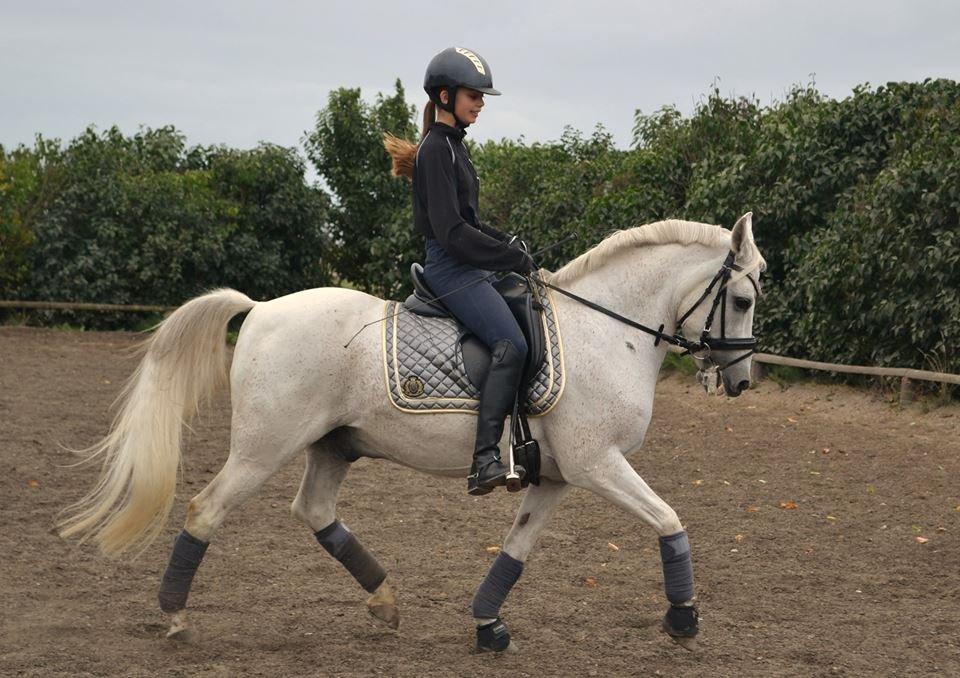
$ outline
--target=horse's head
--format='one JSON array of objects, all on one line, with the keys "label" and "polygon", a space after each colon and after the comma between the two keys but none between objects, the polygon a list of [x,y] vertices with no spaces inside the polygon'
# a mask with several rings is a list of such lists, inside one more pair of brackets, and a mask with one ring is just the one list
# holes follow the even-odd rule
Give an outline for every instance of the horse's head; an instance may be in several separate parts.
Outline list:
[{"label": "horse's head", "polygon": [[707,389],[722,382],[725,394],[734,398],[750,386],[751,360],[756,341],[753,335],[754,309],[761,291],[759,277],[765,263],[754,241],[752,230],[752,213],[747,213],[737,221],[731,232],[730,249],[717,273],[712,263],[709,267],[712,277],[696,284],[684,299],[680,309],[686,309],[680,319],[678,331],[692,341],[699,342],[700,349],[691,353],[699,367],[698,380]]}]

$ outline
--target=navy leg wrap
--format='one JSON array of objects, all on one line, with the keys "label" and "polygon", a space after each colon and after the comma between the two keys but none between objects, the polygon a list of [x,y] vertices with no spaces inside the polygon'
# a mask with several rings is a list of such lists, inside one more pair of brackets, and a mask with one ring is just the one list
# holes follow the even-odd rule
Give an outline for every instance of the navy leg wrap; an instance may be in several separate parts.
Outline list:
[{"label": "navy leg wrap", "polygon": [[168,566],[164,574],[158,596],[161,609],[167,613],[173,613],[185,608],[193,578],[203,558],[209,543],[197,539],[183,529],[175,540],[173,549]]},{"label": "navy leg wrap", "polygon": [[332,524],[315,533],[317,540],[329,554],[338,560],[349,571],[365,590],[371,593],[375,591],[386,578],[387,574],[373,556],[359,541],[339,520],[335,520]]},{"label": "navy leg wrap", "polygon": [[472,603],[473,618],[495,619],[499,617],[501,606],[509,592],[521,575],[524,567],[522,562],[515,559],[501,550],[476,593]]},{"label": "navy leg wrap", "polygon": [[694,589],[692,564],[689,541],[685,530],[675,534],[659,538],[666,596],[670,603],[679,605],[693,598],[695,594]]}]

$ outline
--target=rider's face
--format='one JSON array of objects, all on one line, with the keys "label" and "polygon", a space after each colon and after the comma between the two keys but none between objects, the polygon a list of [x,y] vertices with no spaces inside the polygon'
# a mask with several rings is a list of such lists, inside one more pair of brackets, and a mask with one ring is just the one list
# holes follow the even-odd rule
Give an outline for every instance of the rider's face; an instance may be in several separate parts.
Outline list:
[{"label": "rider's face", "polygon": [[[462,87],[458,89],[454,108],[456,117],[464,123],[469,124],[475,123],[481,110],[484,105],[484,96],[481,92],[468,88]],[[445,92],[441,95],[446,99]]]}]

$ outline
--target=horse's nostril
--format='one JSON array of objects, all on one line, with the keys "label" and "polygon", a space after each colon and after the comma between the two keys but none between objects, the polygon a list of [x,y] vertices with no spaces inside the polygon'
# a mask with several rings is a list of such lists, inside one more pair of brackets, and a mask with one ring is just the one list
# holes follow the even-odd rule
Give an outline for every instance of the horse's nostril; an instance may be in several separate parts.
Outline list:
[{"label": "horse's nostril", "polygon": [[732,384],[725,389],[728,396],[733,397],[737,397],[745,390],[749,388],[750,384],[750,380],[742,380],[735,385]]}]

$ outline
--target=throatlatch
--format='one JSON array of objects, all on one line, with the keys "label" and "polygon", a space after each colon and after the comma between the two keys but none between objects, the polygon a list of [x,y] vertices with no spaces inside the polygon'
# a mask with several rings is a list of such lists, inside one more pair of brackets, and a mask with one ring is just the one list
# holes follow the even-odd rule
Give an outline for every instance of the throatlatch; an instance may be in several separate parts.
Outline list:
[{"label": "throatlatch", "polygon": [[365,590],[371,593],[377,590],[386,578],[387,574],[374,557],[359,541],[350,530],[337,519],[330,525],[315,533],[315,537],[327,552],[341,563],[354,577]]},{"label": "throatlatch", "polygon": [[167,613],[177,612],[185,608],[192,581],[208,547],[209,543],[197,539],[183,529],[176,538],[170,560],[163,577],[158,597],[161,610]]}]

